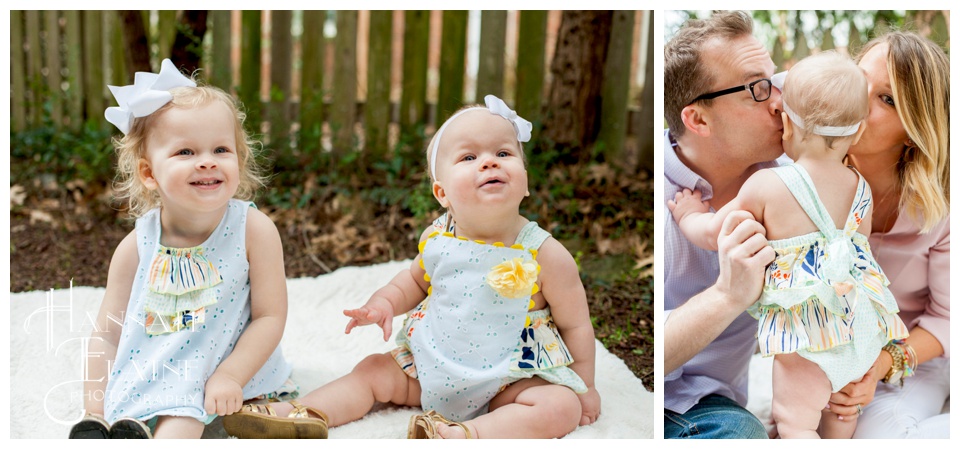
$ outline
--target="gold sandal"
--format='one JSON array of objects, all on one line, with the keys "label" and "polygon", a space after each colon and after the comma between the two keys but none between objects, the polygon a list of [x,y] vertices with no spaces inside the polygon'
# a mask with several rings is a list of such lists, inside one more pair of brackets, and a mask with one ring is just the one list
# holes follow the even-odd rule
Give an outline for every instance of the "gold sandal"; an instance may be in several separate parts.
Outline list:
[{"label": "gold sandal", "polygon": [[461,423],[450,421],[435,411],[431,410],[425,413],[412,416],[409,425],[407,439],[441,439],[437,429],[437,423],[442,423],[447,425],[460,427],[464,432],[467,439],[474,438],[468,427]]},{"label": "gold sandal", "polygon": [[302,405],[297,401],[293,400],[288,403],[294,407],[286,418],[278,417],[274,409],[269,404],[246,404],[237,412],[223,417],[224,428],[229,435],[239,438],[258,439],[326,439],[328,435],[328,418],[324,413],[313,408]]}]

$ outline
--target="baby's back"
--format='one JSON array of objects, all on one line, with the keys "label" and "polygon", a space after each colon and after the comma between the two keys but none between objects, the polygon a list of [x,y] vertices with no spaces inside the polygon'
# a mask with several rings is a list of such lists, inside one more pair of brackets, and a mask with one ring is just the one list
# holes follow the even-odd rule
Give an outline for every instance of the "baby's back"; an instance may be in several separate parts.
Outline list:
[{"label": "baby's back", "polygon": [[[818,231],[817,227],[801,206],[782,179],[770,169],[756,173],[762,175],[768,187],[762,195],[764,205],[762,221],[767,233],[766,238],[770,240],[778,240],[795,237]],[[821,169],[817,167],[805,167],[814,185],[817,195],[829,214],[832,222],[837,229],[843,229],[857,191],[858,175],[847,167],[839,166],[835,168]]]}]

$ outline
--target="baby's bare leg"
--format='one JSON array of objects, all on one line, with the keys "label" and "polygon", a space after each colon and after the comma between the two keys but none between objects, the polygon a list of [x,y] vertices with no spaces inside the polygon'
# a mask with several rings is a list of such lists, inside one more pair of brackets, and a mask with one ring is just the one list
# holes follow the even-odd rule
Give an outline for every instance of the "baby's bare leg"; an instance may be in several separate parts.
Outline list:
[{"label": "baby's bare leg", "polygon": [[[463,423],[473,432],[475,438],[556,438],[564,436],[577,428],[582,412],[577,394],[568,387],[550,384],[540,378],[524,379],[513,384],[495,397],[490,403],[490,412],[477,418]],[[437,429],[443,438],[464,438],[462,430],[456,426],[446,426],[441,424]]]},{"label": "baby's bare leg", "polygon": [[831,384],[826,375],[818,365],[794,353],[789,354],[779,354],[775,356],[773,372],[773,395],[772,414],[777,426],[777,430],[781,438],[820,438],[817,432],[822,412],[828,401],[831,393]]},{"label": "baby's bare leg", "polygon": [[[420,404],[421,391],[418,381],[406,375],[392,356],[388,353],[371,355],[362,360],[350,373],[319,388],[298,399],[301,404],[323,411],[329,418],[328,426],[333,427],[360,419],[370,411],[376,402],[415,406]],[[277,403],[271,405],[280,417],[286,416],[293,407],[287,403]]]},{"label": "baby's bare leg", "polygon": [[161,416],[158,419],[153,435],[157,439],[200,439],[204,429],[204,424],[198,420],[192,417],[170,416]]}]

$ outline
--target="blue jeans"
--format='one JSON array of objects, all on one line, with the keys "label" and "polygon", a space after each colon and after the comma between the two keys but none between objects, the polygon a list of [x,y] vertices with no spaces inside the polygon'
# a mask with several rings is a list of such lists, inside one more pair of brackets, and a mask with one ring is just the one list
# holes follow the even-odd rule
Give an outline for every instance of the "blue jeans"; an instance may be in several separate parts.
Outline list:
[{"label": "blue jeans", "polygon": [[719,395],[713,394],[705,397],[685,414],[680,414],[664,409],[664,439],[684,438],[701,439],[764,439],[768,438],[765,428],[760,422],[757,417],[731,399]]}]

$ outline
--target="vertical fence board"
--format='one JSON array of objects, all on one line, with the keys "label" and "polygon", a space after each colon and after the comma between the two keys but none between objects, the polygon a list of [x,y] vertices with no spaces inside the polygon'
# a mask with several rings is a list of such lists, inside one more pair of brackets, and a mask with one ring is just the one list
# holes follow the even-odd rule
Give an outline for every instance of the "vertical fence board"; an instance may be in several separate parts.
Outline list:
[{"label": "vertical fence board", "polygon": [[342,11],[337,11],[337,33],[335,41],[335,58],[333,100],[330,117],[330,126],[334,136],[333,145],[333,152],[338,158],[355,149],[354,138],[354,129],[356,113],[357,85],[357,27],[358,15],[357,11]]},{"label": "vertical fence board", "polygon": [[466,51],[468,11],[443,11],[442,22],[440,68],[437,107],[437,123],[438,127],[451,115],[464,104],[464,78]]},{"label": "vertical fence board", "polygon": [[426,121],[426,84],[427,80],[429,31],[429,11],[417,10],[415,11],[406,11],[404,16],[403,71],[400,117],[401,134],[412,139],[411,146],[419,147],[416,128]]},{"label": "vertical fence board", "polygon": [[520,12],[520,25],[518,43],[517,81],[516,88],[516,109],[519,115],[534,123],[535,132],[539,128],[538,124],[541,120],[545,66],[546,44],[547,11],[528,11]]},{"label": "vertical fence board", "polygon": [[650,171],[654,170],[655,140],[655,123],[663,120],[655,118],[654,113],[654,17],[654,11],[645,11],[647,32],[646,39],[646,54],[644,74],[644,81],[640,104],[641,110],[637,115],[635,132],[639,145],[638,168]]},{"label": "vertical fence board", "polygon": [[323,82],[325,54],[324,50],[325,44],[323,30],[326,19],[326,11],[312,10],[304,10],[303,15],[303,32],[301,36],[302,66],[300,97],[300,147],[306,153],[316,152],[320,147],[320,141],[322,133],[323,109]]},{"label": "vertical fence board", "polygon": [[290,98],[292,94],[292,34],[291,30],[292,12],[288,10],[272,10],[271,14],[270,69],[270,103],[269,112],[271,144],[275,146],[280,143],[286,146],[289,142],[290,123],[289,112]]},{"label": "vertical fence board", "polygon": [[62,77],[61,73],[62,63],[60,49],[61,40],[60,31],[59,16],[58,11],[52,10],[44,11],[46,38],[45,47],[46,65],[48,69],[47,76],[47,84],[49,87],[50,116],[56,128],[60,128],[63,123],[62,105],[63,101],[62,88],[61,89]]},{"label": "vertical fence board", "polygon": [[612,23],[604,70],[600,110],[601,122],[596,142],[602,149],[606,161],[621,161],[618,155],[622,154],[628,124],[627,107],[629,98],[630,74],[633,46],[633,31],[635,11],[626,11],[620,10],[613,13]]},{"label": "vertical fence board", "polygon": [[28,105],[30,113],[29,115],[32,126],[40,126],[42,122],[43,99],[46,97],[43,92],[44,86],[42,71],[42,54],[40,40],[40,12],[35,10],[29,10],[25,12],[26,24],[26,33],[28,50],[27,55],[28,74],[27,81],[30,94]]},{"label": "vertical fence board", "polygon": [[177,18],[177,11],[173,10],[159,10],[158,15],[156,37],[159,49],[158,55],[160,60],[171,57],[172,52],[172,48],[176,32]]},{"label": "vertical fence board", "polygon": [[77,10],[66,10],[64,14],[66,25],[66,35],[65,42],[67,62],[67,75],[66,79],[68,87],[67,96],[67,120],[69,127],[75,130],[79,129],[83,123],[83,78],[81,62],[82,53],[81,13]]},{"label": "vertical fence board", "polygon": [[247,113],[248,130],[256,135],[260,133],[261,111],[260,86],[261,82],[261,10],[244,10],[242,14],[241,39],[241,74],[239,96]]},{"label": "vertical fence board", "polygon": [[387,152],[389,141],[390,108],[391,46],[393,11],[371,11],[370,16],[368,61],[367,66],[367,97],[364,111],[365,139],[365,152],[369,160],[380,160]]},{"label": "vertical fence board", "polygon": [[22,131],[26,129],[26,110],[24,97],[26,93],[26,84],[24,76],[25,70],[25,57],[23,49],[23,11],[10,10],[10,37],[11,91],[11,130],[16,131]]},{"label": "vertical fence board", "polygon": [[102,37],[103,15],[102,11],[87,10],[82,12],[83,22],[83,68],[85,116],[87,122],[95,123],[96,129],[104,128],[104,99],[102,93],[104,88],[103,57],[103,41]]},{"label": "vertical fence board", "polygon": [[485,95],[491,94],[503,98],[504,74],[504,50],[506,43],[506,11],[486,11],[481,12],[481,24],[479,58],[479,63],[476,86],[476,100],[480,103]]},{"label": "vertical fence board", "polygon": [[210,11],[212,18],[212,40],[211,57],[212,68],[210,75],[210,80],[213,85],[222,89],[226,92],[231,93],[233,89],[232,82],[232,70],[230,58],[231,52],[231,12],[223,10]]},{"label": "vertical fence board", "polygon": [[127,84],[126,54],[129,47],[124,44],[122,20],[118,11],[106,11],[104,13],[107,30],[110,41],[109,48],[111,73],[109,85],[122,86]]}]

